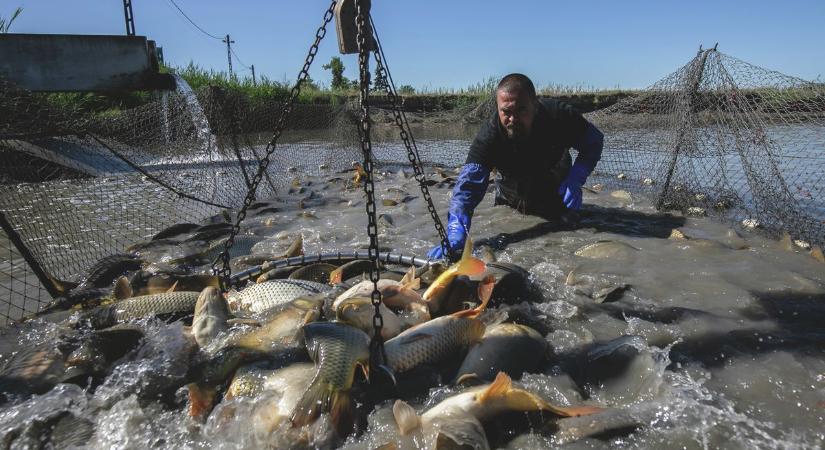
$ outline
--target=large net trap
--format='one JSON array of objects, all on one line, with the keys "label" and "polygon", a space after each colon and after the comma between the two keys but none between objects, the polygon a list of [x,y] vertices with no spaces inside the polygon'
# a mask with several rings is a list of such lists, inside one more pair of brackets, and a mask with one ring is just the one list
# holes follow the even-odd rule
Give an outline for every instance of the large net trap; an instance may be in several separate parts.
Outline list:
[{"label": "large net trap", "polygon": [[[177,91],[161,93],[142,106],[98,114],[56,102],[52,98],[0,83],[0,157],[2,161],[0,192],[0,319],[5,323],[31,315],[62,294],[62,282],[79,282],[95,261],[128,252],[131,246],[175,224],[233,223],[252,185],[259,184],[253,201],[292,189],[295,176],[350,171],[362,157],[363,129],[360,124],[358,98],[323,104],[290,104],[290,98],[251,99],[238,93],[214,87],[193,91],[179,78]],[[605,133],[605,150],[592,183],[647,193],[659,208],[716,217],[757,227],[769,233],[787,232],[795,239],[819,246],[825,243],[825,203],[821,179],[825,173],[825,86],[757,67],[713,50],[703,50],[681,68],[636,95],[585,115]],[[386,60],[379,48],[373,51],[373,97],[370,111],[373,164],[378,168],[410,165],[414,155],[427,168],[460,166],[478,125],[494,111],[490,98],[473,105],[455,104],[424,112],[413,99],[402,101],[386,78]],[[260,164],[266,153],[272,153],[265,165]],[[423,170],[423,185],[431,171]],[[272,134],[282,129],[273,145]]]}]

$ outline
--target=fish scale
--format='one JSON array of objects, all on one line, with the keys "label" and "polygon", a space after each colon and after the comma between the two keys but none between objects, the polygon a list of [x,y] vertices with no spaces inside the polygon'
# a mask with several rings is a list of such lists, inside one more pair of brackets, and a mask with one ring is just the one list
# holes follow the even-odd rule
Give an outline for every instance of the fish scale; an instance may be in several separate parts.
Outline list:
[{"label": "fish scale", "polygon": [[290,301],[298,297],[314,295],[328,291],[332,287],[320,283],[303,280],[296,280],[278,279],[252,285],[240,291],[229,292],[228,299],[233,310],[245,310],[253,312],[261,312]]},{"label": "fish scale", "polygon": [[144,317],[180,313],[193,313],[200,292],[188,291],[175,292],[139,296],[130,298],[108,305],[100,306],[81,316],[81,321],[87,320],[95,328],[105,328],[123,322]]},{"label": "fish scale", "polygon": [[485,325],[478,319],[452,316],[443,316],[407,330],[385,343],[385,349],[388,365],[394,372],[404,372],[422,364],[436,363],[440,361],[478,341],[484,333]]}]

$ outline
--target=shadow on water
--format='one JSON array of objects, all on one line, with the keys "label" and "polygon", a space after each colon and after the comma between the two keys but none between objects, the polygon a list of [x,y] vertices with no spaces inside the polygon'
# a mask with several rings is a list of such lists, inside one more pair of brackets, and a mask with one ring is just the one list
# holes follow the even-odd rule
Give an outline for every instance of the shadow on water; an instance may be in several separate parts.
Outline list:
[{"label": "shadow on water", "polygon": [[[822,321],[825,316],[825,294],[815,294],[786,291],[772,292],[750,292],[756,303],[738,311],[740,316],[754,322],[772,322],[774,326],[759,326],[707,332],[700,335],[683,338],[672,347],[670,357],[673,364],[680,363],[699,362],[708,367],[720,367],[733,357],[754,356],[775,351],[784,351],[793,353],[822,356],[825,351],[825,330],[822,326]],[[677,324],[686,320],[700,318],[715,319],[721,316],[699,310],[677,307],[643,309],[617,303],[594,305],[582,308],[584,315],[600,312],[622,320],[633,317],[652,322],[667,324]],[[589,349],[582,349],[558,356],[568,361],[582,361]]]},{"label": "shadow on water", "polygon": [[581,230],[586,229],[596,232],[604,232],[636,237],[643,237],[667,239],[674,228],[679,228],[685,224],[684,218],[665,213],[646,213],[619,208],[588,205],[575,213],[569,213],[560,219],[550,220],[513,233],[500,233],[494,236],[480,239],[475,244],[488,246],[495,250],[502,250],[511,244],[539,237],[553,232]]}]

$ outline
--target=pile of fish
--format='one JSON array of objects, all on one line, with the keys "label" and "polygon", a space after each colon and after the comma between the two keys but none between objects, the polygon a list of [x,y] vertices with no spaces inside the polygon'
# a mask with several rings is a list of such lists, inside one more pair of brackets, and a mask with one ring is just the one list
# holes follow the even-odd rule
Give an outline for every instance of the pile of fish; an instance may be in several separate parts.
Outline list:
[{"label": "pile of fish", "polygon": [[[343,444],[348,436],[366,431],[366,418],[377,406],[391,404],[398,430],[396,446],[411,438],[427,447],[463,446],[489,448],[483,425],[507,412],[544,412],[544,419],[596,414],[604,410],[594,405],[558,406],[512,383],[524,373],[539,369],[548,355],[547,341],[532,327],[510,321],[505,311],[507,304],[525,300],[526,272],[517,266],[473,257],[469,238],[461,259],[449,268],[436,261],[421,267],[383,266],[377,288],[381,293],[381,357],[377,365],[370,357],[375,309],[370,298],[375,285],[365,278],[371,263],[366,260],[352,260],[338,264],[321,263],[268,270],[244,287],[221,294],[215,276],[150,273],[116,256],[94,266],[84,284],[71,289],[72,313],[58,324],[58,338],[33,348],[22,349],[7,361],[0,375],[0,394],[7,407],[72,383],[94,392],[120,365],[141,357],[145,328],[154,321],[180,322],[181,345],[169,352],[170,364],[150,374],[130,392],[124,392],[114,401],[133,394],[143,402],[157,401],[189,415],[194,424],[207,422],[227,426],[240,417],[239,405],[252,401],[254,422],[247,424],[260,442],[273,447],[333,447]],[[419,414],[407,401],[443,384],[468,388]],[[63,414],[47,430],[75,429],[68,443],[80,443],[94,432],[87,420]],[[16,429],[2,437],[8,445],[27,433]],[[299,238],[282,257],[303,253]],[[104,281],[122,273],[107,290]],[[43,432],[49,443],[63,438]],[[112,404],[97,405],[102,411]]]}]

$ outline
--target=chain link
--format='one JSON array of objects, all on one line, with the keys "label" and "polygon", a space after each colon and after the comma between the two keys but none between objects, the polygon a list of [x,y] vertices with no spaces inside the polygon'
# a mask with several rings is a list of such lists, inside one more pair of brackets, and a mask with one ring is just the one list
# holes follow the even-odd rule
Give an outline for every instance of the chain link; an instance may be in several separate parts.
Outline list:
[{"label": "chain link", "polygon": [[[441,245],[445,255],[452,255],[448,251],[449,245],[445,229],[434,205],[426,183],[427,180],[414,138],[400,104],[391,75],[384,59],[380,40],[376,37],[377,48],[374,53],[376,61],[376,79],[383,77],[388,80],[386,84],[386,94],[391,103],[395,123],[399,129],[399,134],[407,151],[407,156],[413,168],[415,178],[418,183],[437,232],[439,236]],[[377,34],[373,24],[373,33]]]},{"label": "chain link", "polygon": [[236,220],[229,236],[225,242],[223,251],[212,264],[212,272],[219,277],[222,291],[229,289],[231,273],[230,262],[230,250],[234,243],[235,238],[240,231],[240,225],[245,218],[248,208],[254,203],[257,189],[265,174],[279,139],[300,92],[301,86],[309,76],[308,72],[318,51],[318,47],[326,32],[327,25],[332,21],[337,0],[333,0],[324,15],[322,24],[316,32],[315,40],[310,48],[304,64],[298,76],[296,84],[292,88],[276,123],[275,130],[266,148],[264,156],[260,161],[256,172],[251,181],[250,187],[241,208],[237,213]]},{"label": "chain link", "polygon": [[368,36],[367,17],[363,7],[365,0],[357,0],[356,18],[360,82],[360,99],[361,113],[359,129],[360,142],[364,160],[363,167],[366,174],[364,182],[364,189],[366,197],[367,231],[369,238],[369,245],[368,256],[371,262],[369,274],[370,279],[373,283],[373,290],[371,294],[371,302],[374,307],[373,325],[374,333],[371,343],[371,368],[383,364],[383,341],[381,332],[383,327],[383,319],[380,310],[382,300],[378,285],[380,274],[378,256],[378,234],[373,174],[373,161],[370,134],[371,128],[369,114],[369,86],[370,86],[368,37],[372,41],[372,35]]}]

